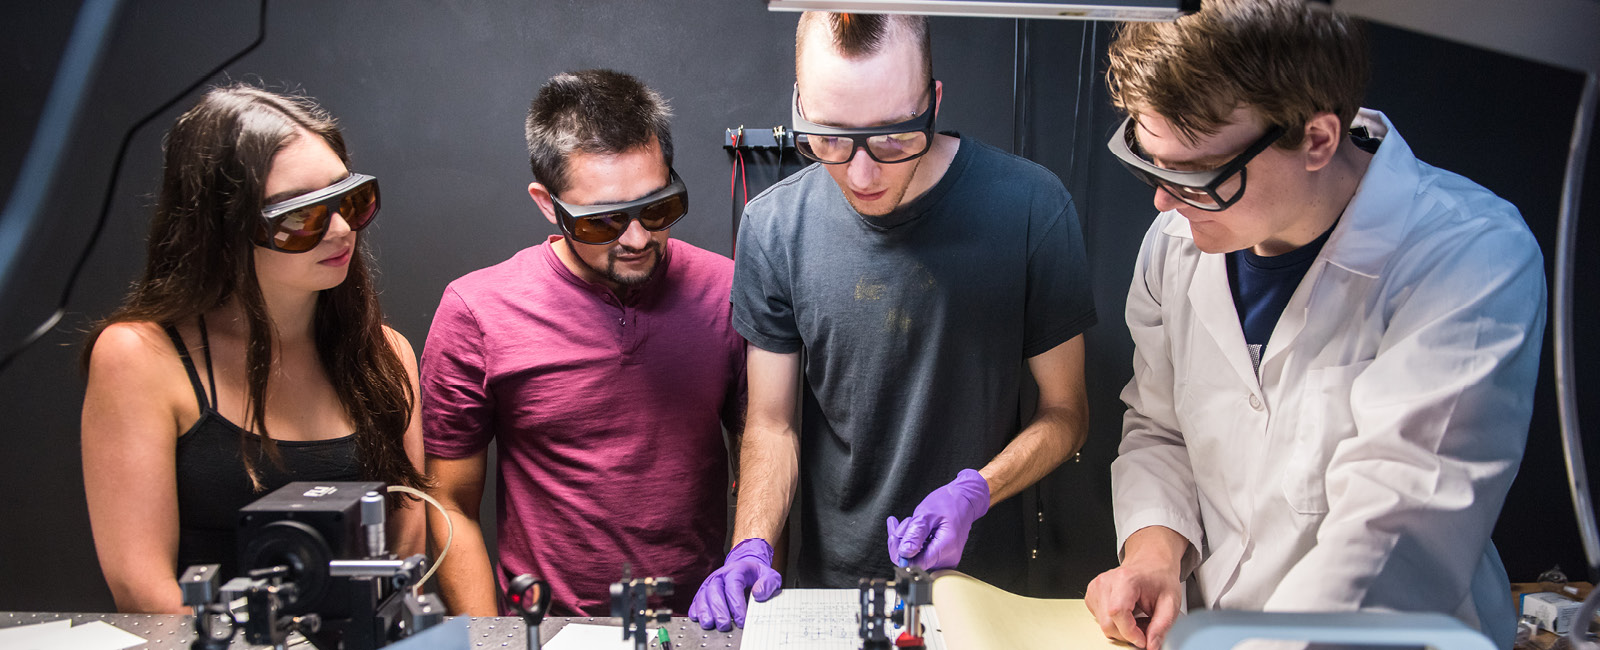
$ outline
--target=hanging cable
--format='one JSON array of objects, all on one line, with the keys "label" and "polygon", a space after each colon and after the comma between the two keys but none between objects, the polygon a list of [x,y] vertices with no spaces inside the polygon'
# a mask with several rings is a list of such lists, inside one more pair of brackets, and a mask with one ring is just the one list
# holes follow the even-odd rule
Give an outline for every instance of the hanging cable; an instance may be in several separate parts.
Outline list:
[{"label": "hanging cable", "polygon": [[[1600,580],[1600,536],[1586,470],[1586,462],[1579,425],[1576,389],[1576,366],[1573,355],[1572,309],[1578,212],[1587,154],[1600,96],[1600,76],[1591,72],[1585,78],[1570,144],[1557,228],[1558,235],[1551,304],[1557,406],[1570,490],[1591,581]],[[1588,627],[1575,622],[1574,629]]]},{"label": "hanging cable", "polygon": [[[1083,237],[1094,237],[1094,219],[1089,219],[1085,212],[1091,209],[1087,199],[1094,196],[1094,176],[1089,165],[1078,169],[1078,149],[1086,150],[1082,157],[1087,160],[1097,141],[1102,141],[1094,135],[1094,81],[1092,77],[1089,83],[1083,83],[1083,69],[1088,69],[1088,74],[1094,74],[1094,54],[1099,52],[1099,23],[1085,25],[1088,44],[1077,49],[1080,53],[1078,79],[1082,88],[1072,108],[1072,154],[1067,160],[1067,183],[1075,183],[1077,176],[1082,176],[1082,182],[1074,192],[1075,197],[1080,197],[1077,203],[1078,211],[1078,224],[1083,230]],[[1079,135],[1084,132],[1092,134],[1089,139]],[[1077,116],[1082,109],[1082,117]]]},{"label": "hanging cable", "polygon": [[1014,33],[1011,37],[1011,154],[1027,158],[1027,95],[1027,22],[1019,18],[1012,20]]},{"label": "hanging cable", "polygon": [[1033,130],[1032,126],[1031,95],[1030,44],[1031,20],[1021,20],[1019,24],[1021,34],[1020,41],[1020,79],[1021,129],[1022,133],[1020,155],[1031,160]]},{"label": "hanging cable", "polygon": [[445,544],[439,553],[431,567],[422,576],[412,588],[415,595],[420,595],[424,584],[442,565],[453,543],[453,525],[448,512],[439,502],[429,495],[417,489],[401,485],[391,485],[386,488],[387,492],[401,492],[414,495],[420,498],[437,509],[445,521],[447,536]]},{"label": "hanging cable", "polygon": [[[732,147],[735,154],[730,181],[730,202],[739,197],[736,191],[742,182],[744,203],[748,203],[748,180],[745,168],[742,146],[743,140],[744,128],[741,124],[731,137]],[[737,208],[734,216],[737,218]]]},{"label": "hanging cable", "polygon": [[[1099,22],[1090,25],[1090,44],[1086,57],[1090,63],[1090,70],[1094,70],[1094,54],[1099,52]],[[1088,106],[1082,119],[1094,125],[1094,83],[1090,83],[1090,90],[1082,106]],[[1083,173],[1083,196],[1088,197],[1093,194],[1094,176],[1086,170]],[[1094,141],[1087,141],[1082,144],[1087,149],[1094,146]],[[1083,219],[1081,215],[1077,223],[1084,223],[1089,219]]]},{"label": "hanging cable", "polygon": [[776,180],[781,180],[785,178],[784,167],[785,154],[788,147],[786,142],[789,136],[784,127],[778,126],[773,129],[775,142],[777,146],[778,154],[776,165],[777,165],[777,175]]},{"label": "hanging cable", "polygon": [[[737,200],[736,190],[744,168],[742,152],[740,148],[743,142],[743,135],[744,127],[742,125],[730,132],[731,149],[734,153],[730,171],[731,240],[736,251],[740,217],[742,212],[742,205]],[[748,202],[748,196],[746,191],[746,202]]]},{"label": "hanging cable", "polygon": [[261,0],[259,10],[259,27],[256,39],[243,49],[210,70],[180,92],[140,119],[125,132],[111,167],[111,174],[105,188],[100,211],[89,238],[69,273],[56,310],[18,345],[0,357],[0,373],[4,371],[24,351],[48,334],[64,317],[74,289],[105,228],[123,163],[135,135],[147,124],[164,113],[216,75],[254,50],[264,41],[266,31],[267,1]]},{"label": "hanging cable", "polygon": [[1077,171],[1076,164],[1077,154],[1083,141],[1080,117],[1080,112],[1084,102],[1083,96],[1085,53],[1088,48],[1092,21],[1083,21],[1077,65],[1077,81],[1074,96],[1072,124],[1073,142],[1069,150],[1069,158],[1067,168],[1066,182],[1070,184],[1075,182]]},{"label": "hanging cable", "polygon": [[[748,181],[748,175],[743,155],[743,150],[736,148],[736,152],[738,164],[739,174],[742,191],[742,200],[740,204],[741,208],[749,202]],[[730,191],[730,201],[732,196]]]}]

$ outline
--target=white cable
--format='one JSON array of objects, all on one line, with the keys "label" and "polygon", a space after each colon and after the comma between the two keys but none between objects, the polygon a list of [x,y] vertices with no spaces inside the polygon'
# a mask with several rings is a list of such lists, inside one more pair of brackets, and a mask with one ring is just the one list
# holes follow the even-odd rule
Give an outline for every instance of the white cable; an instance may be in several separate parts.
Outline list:
[{"label": "white cable", "polygon": [[1557,251],[1551,293],[1551,312],[1557,404],[1564,458],[1580,536],[1587,561],[1590,581],[1595,581],[1600,573],[1600,533],[1588,481],[1578,417],[1578,398],[1576,390],[1576,365],[1573,352],[1572,308],[1580,194],[1584,179],[1584,169],[1600,94],[1600,73],[1591,72],[1586,77],[1575,120],[1564,181],[1558,223]]},{"label": "white cable", "polygon": [[453,524],[450,519],[448,511],[437,501],[432,497],[417,489],[401,485],[391,485],[387,487],[387,492],[403,492],[417,496],[437,508],[443,517],[447,528],[447,537],[445,545],[438,555],[434,563],[413,588],[413,593],[420,595],[422,586],[442,565],[453,542]]}]

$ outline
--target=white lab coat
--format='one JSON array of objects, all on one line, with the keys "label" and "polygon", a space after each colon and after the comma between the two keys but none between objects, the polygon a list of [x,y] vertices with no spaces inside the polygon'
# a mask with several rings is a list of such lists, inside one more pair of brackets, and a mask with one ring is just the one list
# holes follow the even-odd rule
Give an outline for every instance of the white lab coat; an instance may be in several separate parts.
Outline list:
[{"label": "white lab coat", "polygon": [[1111,467],[1119,550],[1132,532],[1152,524],[1170,527],[1194,545],[1182,568],[1203,601],[1189,607],[1282,611],[1340,611],[1367,609],[1440,612],[1456,616],[1509,649],[1515,631],[1507,577],[1489,537],[1525,448],[1545,317],[1546,290],[1541,252],[1515,207],[1467,179],[1419,162],[1383,114],[1365,109],[1356,120],[1382,141],[1354,197],[1283,312],[1262,355],[1259,381],[1252,366],[1228,286],[1224,255],[1204,254],[1194,246],[1187,221],[1175,212],[1160,213],[1143,242],[1127,300],[1126,319],[1136,346],[1119,456]]}]

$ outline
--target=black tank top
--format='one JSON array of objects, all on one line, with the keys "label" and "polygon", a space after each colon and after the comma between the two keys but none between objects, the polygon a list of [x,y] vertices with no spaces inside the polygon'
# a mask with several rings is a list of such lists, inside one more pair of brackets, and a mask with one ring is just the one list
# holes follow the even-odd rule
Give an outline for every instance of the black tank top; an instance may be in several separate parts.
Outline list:
[{"label": "black tank top", "polygon": [[[223,417],[217,410],[216,386],[204,319],[199,324],[211,388],[209,401],[184,341],[173,326],[164,327],[178,351],[197,397],[201,417],[176,441],[176,464],[179,522],[178,572],[194,564],[221,563],[223,581],[237,575],[237,513],[240,508],[292,481],[362,481],[354,434],[319,441],[276,441],[283,465],[274,464],[261,447],[260,438]],[[251,453],[265,489],[256,493],[245,470],[242,456]]]}]

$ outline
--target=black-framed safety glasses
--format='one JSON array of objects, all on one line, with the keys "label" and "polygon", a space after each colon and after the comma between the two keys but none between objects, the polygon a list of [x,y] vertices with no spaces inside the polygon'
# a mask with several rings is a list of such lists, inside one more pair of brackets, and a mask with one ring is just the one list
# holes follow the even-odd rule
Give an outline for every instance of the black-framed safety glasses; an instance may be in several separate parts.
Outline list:
[{"label": "black-framed safety glasses", "polygon": [[857,149],[865,149],[872,160],[887,164],[905,162],[925,154],[930,148],[934,133],[936,82],[931,79],[925,94],[926,107],[919,115],[898,123],[868,128],[842,128],[816,124],[805,119],[796,83],[792,104],[792,129],[796,150],[809,159],[826,164],[847,164]]},{"label": "black-framed safety glasses", "polygon": [[1286,128],[1274,125],[1242,152],[1226,163],[1213,169],[1201,171],[1181,171],[1162,168],[1150,161],[1138,144],[1136,134],[1137,122],[1129,115],[1112,136],[1107,146],[1122,165],[1142,181],[1193,207],[1208,211],[1223,211],[1242,198],[1246,183],[1246,166],[1256,156],[1264,151],[1285,134]]},{"label": "black-framed safety glasses", "polygon": [[352,231],[359,231],[371,223],[380,209],[379,186],[375,177],[352,172],[349,177],[322,189],[266,206],[261,212],[265,226],[256,232],[255,244],[274,250],[289,253],[301,253],[313,250],[323,239],[331,223],[332,215],[336,212],[342,216]]},{"label": "black-framed safety glasses", "polygon": [[598,245],[611,243],[619,239],[629,226],[630,222],[636,220],[647,230],[653,232],[668,229],[687,214],[688,198],[686,186],[675,171],[669,170],[669,182],[667,186],[640,199],[623,203],[584,205],[569,204],[552,195],[558,223],[565,234],[580,243]]}]

